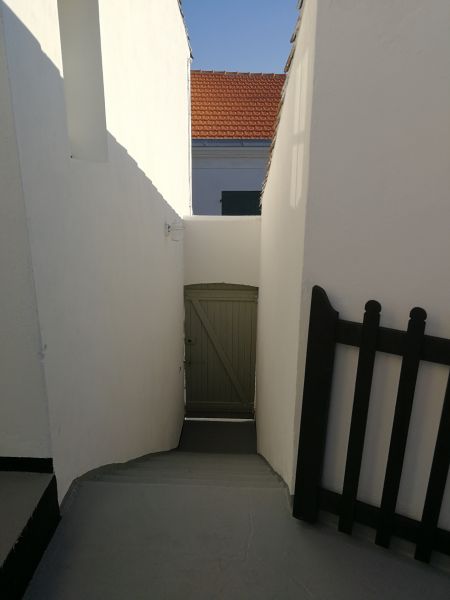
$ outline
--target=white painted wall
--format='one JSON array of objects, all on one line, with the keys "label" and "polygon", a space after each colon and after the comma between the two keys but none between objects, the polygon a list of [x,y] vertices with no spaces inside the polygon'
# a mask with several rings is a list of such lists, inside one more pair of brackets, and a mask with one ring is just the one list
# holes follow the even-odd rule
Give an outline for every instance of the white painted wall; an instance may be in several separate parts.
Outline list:
[{"label": "white painted wall", "polygon": [[50,457],[51,453],[44,376],[39,354],[41,350],[36,302],[29,250],[29,245],[14,126],[4,42],[2,10],[0,5],[0,290],[0,393],[0,456]]},{"label": "white painted wall", "polygon": [[261,216],[192,216],[184,218],[184,255],[185,259],[184,268],[184,285],[203,283],[231,283],[259,287],[260,239]]},{"label": "white painted wall", "polygon": [[260,291],[259,295],[258,316],[256,382],[256,413],[258,436],[258,451],[267,458],[275,470],[281,474],[292,490],[294,441],[297,394],[297,373],[302,267],[306,207],[308,187],[308,174],[309,142],[311,126],[312,84],[315,46],[316,0],[308,0],[306,4],[299,35],[298,44],[290,72],[268,178],[262,200]]},{"label": "white painted wall", "polygon": [[221,199],[222,191],[254,191],[261,190],[263,181],[265,176],[269,147],[247,147],[243,146],[227,147],[210,146],[200,147],[194,146],[192,150],[192,179],[193,211],[194,215],[222,215]]},{"label": "white painted wall", "polygon": [[102,163],[71,159],[66,121],[57,7],[57,0],[37,0],[32,3],[6,0],[5,25],[14,112],[43,342],[47,346],[44,362],[48,393],[53,453],[61,497],[74,477],[100,464],[125,460],[148,452],[169,449],[177,444],[183,413],[183,247],[164,235],[164,223],[189,212],[190,193],[189,174],[188,68],[189,50],[177,0],[162,3],[157,0],[100,0],[99,7],[109,161]]},{"label": "white painted wall", "polygon": [[[277,395],[277,406],[259,391],[260,443],[264,453],[293,487],[296,439],[301,405],[295,398],[301,397],[311,285],[322,284],[342,318],[361,321],[366,299],[377,298],[383,305],[382,324],[405,329],[412,305],[422,305],[429,313],[427,332],[438,336],[450,337],[450,281],[449,272],[450,172],[447,161],[450,154],[450,5],[445,0],[397,2],[389,5],[363,0],[339,0],[328,4],[307,0],[288,91],[292,96],[313,14],[318,4],[312,115],[306,118],[311,140],[292,162],[294,143],[288,132],[303,113],[301,95],[297,111],[284,110],[268,186],[263,198],[262,261],[259,325],[259,340],[267,340],[276,327],[263,314],[275,314],[280,307],[271,282],[276,281],[274,271],[283,269],[301,281],[295,292],[300,315],[298,370],[288,367],[275,378],[274,387],[290,381],[290,393]],[[399,512],[417,518],[421,513],[448,368],[424,364],[420,373],[398,505]],[[377,503],[380,497],[399,370],[399,359],[380,355],[377,365],[359,495],[365,501]],[[341,489],[348,432],[356,351],[343,348],[337,355],[337,372],[331,409],[332,434],[328,443],[324,479],[326,487]],[[289,175],[292,163],[299,172],[306,170],[308,178],[300,177],[300,186],[290,198],[307,213],[298,223],[298,246],[275,233],[276,224],[270,224],[270,207],[278,202],[285,219],[291,213],[287,188],[283,191],[276,182]],[[450,527],[450,487],[448,483],[440,525]],[[282,309],[279,324],[285,333],[293,326],[292,313]],[[296,428],[286,436],[284,425],[293,420]],[[290,250],[296,253],[295,266],[286,261]],[[268,357],[263,348],[258,366],[267,364]],[[274,253],[272,268],[265,258],[271,248]],[[267,433],[270,418],[279,434]]]},{"label": "white painted wall", "polygon": [[168,203],[180,215],[191,214],[191,169],[190,96],[189,79],[191,59],[186,33],[177,0],[126,0],[100,0],[100,26],[102,38],[103,71],[105,88],[107,125],[108,131],[136,162],[138,167],[151,178],[153,184]]},{"label": "white painted wall", "polygon": [[107,143],[103,78],[98,2],[90,0],[58,0],[58,10],[66,108],[67,126],[72,158],[103,161],[107,159]]}]

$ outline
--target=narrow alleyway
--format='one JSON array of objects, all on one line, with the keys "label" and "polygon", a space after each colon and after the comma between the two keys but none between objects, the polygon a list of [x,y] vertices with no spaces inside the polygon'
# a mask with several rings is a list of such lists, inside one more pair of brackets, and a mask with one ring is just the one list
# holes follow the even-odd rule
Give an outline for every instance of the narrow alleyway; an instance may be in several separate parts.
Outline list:
[{"label": "narrow alleyway", "polygon": [[25,596],[29,600],[94,600],[263,599],[410,600],[428,598],[447,600],[450,582],[447,576],[431,568],[353,538],[345,536],[326,526],[307,526],[291,518],[288,493],[284,484],[256,452],[256,436],[253,423],[226,423],[186,422],[179,450],[147,456],[124,464],[107,466],[92,472],[76,483],[63,507],[63,518]]}]

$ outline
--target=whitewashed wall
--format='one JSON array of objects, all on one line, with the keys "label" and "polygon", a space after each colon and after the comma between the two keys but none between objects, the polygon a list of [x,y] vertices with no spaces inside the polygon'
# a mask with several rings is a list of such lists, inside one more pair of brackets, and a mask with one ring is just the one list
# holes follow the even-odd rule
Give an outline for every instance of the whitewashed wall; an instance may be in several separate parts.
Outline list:
[{"label": "whitewashed wall", "polygon": [[265,175],[269,148],[265,146],[254,147],[236,146],[228,147],[212,146],[198,147],[194,145],[192,151],[192,179],[193,213],[197,215],[222,215],[221,199],[222,191],[256,191],[261,190],[263,181]]},{"label": "whitewashed wall", "polygon": [[[450,271],[446,258],[450,253],[450,240],[447,226],[450,221],[450,171],[448,167],[450,152],[450,6],[443,0],[434,0],[426,5],[417,0],[392,5],[387,12],[381,3],[362,2],[337,2],[328,7],[319,4],[313,135],[311,151],[310,195],[306,228],[304,281],[308,289],[313,281],[327,288],[334,304],[344,318],[361,319],[365,300],[374,297],[383,304],[382,321],[386,326],[406,328],[410,307],[417,305],[424,307],[429,314],[427,332],[450,338]],[[416,518],[420,516],[429,472],[448,368],[423,364],[419,379],[398,505],[398,511]],[[360,495],[367,501],[378,502],[387,454],[391,420],[398,377],[398,359],[380,357],[364,459]],[[341,485],[342,444],[329,444],[324,482],[336,488]],[[447,495],[442,523],[450,527],[450,495]],[[342,425],[348,424],[347,412],[333,404],[333,410],[341,415]],[[386,407],[384,420],[379,411],[383,402]],[[340,116],[339,122],[331,115],[337,112]],[[339,76],[335,73],[339,55]],[[332,111],[327,99],[332,96]]]},{"label": "whitewashed wall", "polygon": [[2,13],[0,4],[0,291],[0,456],[50,457],[51,453],[44,376],[39,354],[41,350],[36,302],[29,250],[29,245],[12,110],[4,42]]},{"label": "whitewashed wall", "polygon": [[177,1],[141,0],[129,1],[101,0],[99,6],[107,133],[107,161],[99,162],[71,159],[66,119],[57,5],[56,0],[37,0],[32,3],[8,0],[4,10],[6,39],[14,112],[43,342],[46,347],[44,363],[48,394],[52,445],[61,496],[74,477],[98,465],[176,446],[183,416],[183,247],[164,235],[164,223],[190,211],[188,88],[189,49]]},{"label": "whitewashed wall", "polygon": [[309,144],[311,125],[312,84],[315,46],[316,2],[309,0],[306,4],[298,40],[297,50],[290,72],[268,178],[262,200],[261,251],[260,286],[258,316],[256,382],[256,410],[258,437],[258,451],[267,458],[275,470],[281,474],[292,490],[295,421],[298,392],[297,373],[303,249],[304,243],[305,215],[308,188]]},{"label": "whitewashed wall", "polygon": [[[450,5],[445,0],[397,2],[387,6],[367,0],[339,0],[330,4],[307,0],[288,92],[294,94],[295,76],[300,72],[310,17],[318,4],[312,116],[306,121],[311,129],[310,142],[294,161],[296,167],[307,167],[308,179],[300,178],[301,186],[291,198],[306,208],[306,216],[299,221],[297,247],[279,235],[277,252],[274,229],[265,212],[280,196],[276,181],[290,172],[293,143],[287,132],[303,114],[301,95],[297,111],[284,111],[275,156],[263,202],[263,267],[261,275],[261,307],[274,312],[277,305],[273,287],[264,292],[264,280],[271,272],[269,265],[264,272],[264,249],[271,243],[275,255],[272,270],[290,268],[292,277],[299,275],[301,284],[298,377],[295,369],[285,369],[292,394],[277,397],[284,407],[278,414],[274,403],[263,415],[261,448],[292,485],[295,465],[296,431],[291,431],[288,444],[281,435],[283,418],[294,420],[298,429],[304,365],[311,286],[317,283],[324,287],[342,318],[361,321],[366,299],[375,298],[383,304],[382,325],[405,329],[411,307],[418,304],[429,312],[427,331],[431,334],[450,337],[450,274],[449,270],[450,172],[447,165],[450,152]],[[448,368],[424,364],[420,373],[398,505],[399,512],[417,518],[421,513]],[[362,499],[376,504],[380,499],[400,363],[395,357],[380,356],[377,364],[359,494]],[[337,355],[337,373],[331,407],[331,434],[327,448],[324,482],[329,488],[341,490],[357,352],[343,348]],[[450,527],[450,492],[448,488],[440,525]],[[279,435],[265,433],[269,416],[278,423]],[[295,266],[289,266],[285,258],[290,244],[297,257]],[[281,211],[290,215],[286,189]],[[288,330],[286,311],[282,311],[282,327]],[[264,395],[258,409],[269,404]],[[258,335],[268,337],[269,327]],[[263,351],[260,362],[268,358]]]},{"label": "whitewashed wall", "polygon": [[260,239],[261,217],[257,216],[193,216],[184,218],[184,254],[185,258],[184,269],[184,284],[213,283],[229,283],[255,286],[259,286],[260,246]]}]

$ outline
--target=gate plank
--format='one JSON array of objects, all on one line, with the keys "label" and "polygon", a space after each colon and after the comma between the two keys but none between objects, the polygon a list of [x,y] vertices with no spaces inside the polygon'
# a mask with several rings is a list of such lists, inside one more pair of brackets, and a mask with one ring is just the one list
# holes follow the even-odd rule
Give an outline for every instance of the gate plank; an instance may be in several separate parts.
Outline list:
[{"label": "gate plank", "polygon": [[420,359],[421,348],[424,336],[426,313],[422,308],[416,307],[411,310],[409,323],[405,338],[404,352],[400,376],[393,424],[379,517],[375,543],[388,548],[392,534],[394,517],[400,484],[414,395]]},{"label": "gate plank", "polygon": [[449,375],[440,422],[434,454],[431,469],[420,527],[415,555],[416,559],[426,562],[430,561],[432,550],[435,545],[435,539],[437,532],[437,527],[448,475],[450,464],[450,375]]},{"label": "gate plank", "polygon": [[191,301],[193,307],[205,329],[205,330],[223,365],[240,399],[243,404],[249,404],[244,390],[237,377],[232,364],[220,341],[208,316],[202,307],[198,299],[192,298]]},{"label": "gate plank", "polygon": [[346,533],[350,534],[352,530],[357,496],[366,429],[370,395],[371,391],[380,317],[381,306],[376,300],[371,300],[366,303],[361,335],[361,342],[357,370],[353,405],[349,437],[340,515],[339,522],[339,530]]},{"label": "gate plank", "polygon": [[335,333],[339,313],[333,309],[324,290],[318,286],[314,286],[312,290],[311,305],[302,407],[293,511],[293,517],[314,523],[317,519],[319,507],[319,491],[322,475],[326,438],[335,349]]}]

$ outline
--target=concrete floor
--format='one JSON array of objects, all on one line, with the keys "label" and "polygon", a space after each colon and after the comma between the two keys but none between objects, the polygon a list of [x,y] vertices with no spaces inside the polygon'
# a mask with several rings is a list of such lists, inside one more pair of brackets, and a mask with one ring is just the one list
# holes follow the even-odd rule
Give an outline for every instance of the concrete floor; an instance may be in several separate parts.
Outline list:
[{"label": "concrete floor", "polygon": [[233,453],[225,435],[221,446],[211,453],[182,450],[145,457],[122,465],[113,465],[93,472],[78,482],[65,506],[65,514],[25,596],[29,600],[190,600],[237,599],[326,600],[450,600],[450,578],[439,571],[372,545],[341,534],[327,526],[308,526],[291,518],[287,489],[262,458],[253,453]]}]

